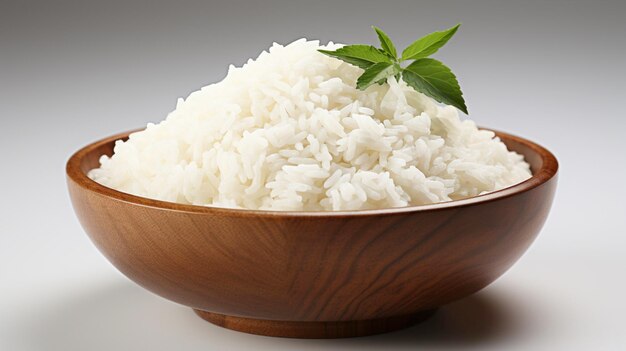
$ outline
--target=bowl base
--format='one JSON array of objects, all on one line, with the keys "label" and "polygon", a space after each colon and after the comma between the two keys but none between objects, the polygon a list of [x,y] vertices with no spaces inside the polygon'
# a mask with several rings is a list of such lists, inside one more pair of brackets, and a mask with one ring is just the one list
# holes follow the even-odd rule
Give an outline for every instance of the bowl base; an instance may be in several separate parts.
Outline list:
[{"label": "bowl base", "polygon": [[204,319],[216,325],[229,329],[247,333],[267,336],[293,338],[309,338],[313,339],[358,337],[389,332],[405,328],[426,320],[433,315],[436,309],[419,312],[415,314],[368,320],[327,322],[311,322],[281,321],[253,319],[225,315],[194,309],[195,313]]}]

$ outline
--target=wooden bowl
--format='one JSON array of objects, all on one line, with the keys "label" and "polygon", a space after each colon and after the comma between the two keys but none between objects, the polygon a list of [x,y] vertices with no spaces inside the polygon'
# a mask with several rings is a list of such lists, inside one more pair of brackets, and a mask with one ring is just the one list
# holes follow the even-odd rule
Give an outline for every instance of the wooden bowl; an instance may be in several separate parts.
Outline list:
[{"label": "wooden bowl", "polygon": [[86,173],[99,165],[98,160],[103,153],[111,156],[115,140],[126,138],[129,133],[123,133],[90,144],[73,155],[67,163],[67,179],[73,207],[82,225],[100,251],[125,275],[145,288],[163,297],[192,308],[203,318],[219,326],[250,333],[283,337],[316,338],[352,337],[385,332],[409,326],[429,316],[435,308],[479,291],[500,276],[525,252],[540,230],[550,210],[557,183],[558,161],[548,150],[528,140],[504,133],[497,133],[510,149],[522,154],[531,165],[534,176],[527,181],[496,192],[463,200],[430,205],[374,210],[327,212],[284,212],[228,209],[177,204],[134,196],[105,187],[89,179]]}]

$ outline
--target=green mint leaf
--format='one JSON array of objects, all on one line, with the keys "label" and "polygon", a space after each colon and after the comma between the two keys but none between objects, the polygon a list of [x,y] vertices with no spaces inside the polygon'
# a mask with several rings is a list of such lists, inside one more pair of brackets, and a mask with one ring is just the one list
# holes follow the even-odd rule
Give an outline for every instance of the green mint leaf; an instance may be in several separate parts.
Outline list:
[{"label": "green mint leaf", "polygon": [[391,58],[387,56],[384,52],[370,45],[348,45],[350,46],[345,46],[334,51],[322,50],[317,50],[320,52],[327,55],[341,60],[364,69],[366,69],[376,63],[386,62],[391,64],[393,62]]},{"label": "green mint leaf", "polygon": [[463,95],[456,77],[449,68],[439,61],[429,58],[423,58],[415,61],[405,68],[402,75],[403,80],[410,86],[417,91],[429,96],[439,102],[457,107],[459,109],[465,113],[468,114]]},{"label": "green mint leaf", "polygon": [[400,66],[384,62],[373,64],[373,65],[366,69],[364,73],[358,78],[357,83],[357,89],[364,90],[371,85],[387,78],[395,75],[400,72]]},{"label": "green mint leaf", "polygon": [[[442,103],[454,106],[467,114],[468,113],[464,98],[456,77],[449,68],[439,61],[426,57],[433,54],[446,44],[459,28],[460,24],[444,31],[431,33],[414,42],[402,52],[400,61],[396,49],[390,38],[380,28],[372,26],[378,36],[382,49],[367,45],[348,45],[334,51],[326,50],[317,50],[320,52],[331,57],[339,59],[363,69],[363,74],[357,79],[357,89],[364,90],[373,84],[383,85],[387,82],[388,78],[393,76],[397,80],[402,79],[412,88]],[[404,69],[400,66],[400,62],[406,60],[416,60]]]},{"label": "green mint leaf", "polygon": [[395,47],[393,43],[386,33],[384,32],[379,28],[375,26],[371,26],[376,32],[378,36],[382,49],[387,53],[395,60],[397,57],[397,52]]},{"label": "green mint leaf", "polygon": [[402,54],[402,60],[408,60],[424,58],[429,56],[438,51],[438,49],[445,45],[448,41],[456,32],[460,25],[460,23],[455,26],[444,31],[431,33],[414,42],[405,49]]}]

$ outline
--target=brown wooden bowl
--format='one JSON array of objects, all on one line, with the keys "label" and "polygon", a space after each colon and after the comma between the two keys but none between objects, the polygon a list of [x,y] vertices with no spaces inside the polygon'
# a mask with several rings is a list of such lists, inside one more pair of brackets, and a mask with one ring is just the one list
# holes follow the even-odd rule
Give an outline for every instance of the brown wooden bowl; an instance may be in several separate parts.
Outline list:
[{"label": "brown wooden bowl", "polygon": [[479,291],[504,273],[526,250],[539,232],[550,210],[557,183],[558,161],[548,150],[526,139],[498,132],[499,136],[510,149],[522,154],[531,165],[534,176],[527,181],[499,191],[467,199],[430,205],[375,210],[324,212],[284,212],[228,209],[177,204],[134,196],[105,187],[89,179],[86,173],[99,165],[98,160],[103,153],[111,156],[115,140],[126,138],[129,133],[119,134],[90,144],[73,155],[67,163],[67,179],[73,207],[82,225],[100,251],[125,275],[147,289],[170,300],[193,308],[202,318],[224,327],[250,333],[283,337],[326,338],[358,336],[385,332],[405,327],[426,318],[437,307]]}]

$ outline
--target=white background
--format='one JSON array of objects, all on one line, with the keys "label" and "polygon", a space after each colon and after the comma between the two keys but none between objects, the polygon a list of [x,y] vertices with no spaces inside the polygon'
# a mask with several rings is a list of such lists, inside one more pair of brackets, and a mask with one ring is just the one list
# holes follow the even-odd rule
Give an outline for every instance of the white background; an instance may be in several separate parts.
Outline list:
[{"label": "white background", "polygon": [[[621,1],[514,1],[431,2],[391,1],[320,1],[300,3],[272,1],[259,4],[230,1],[226,3],[196,2],[65,2],[1,1],[0,8],[0,146],[2,153],[0,205],[0,350],[290,350],[467,349],[486,350],[626,350],[626,250],[626,186],[625,102],[626,6]],[[72,211],[65,186],[64,163],[73,151],[96,139],[163,119],[175,104],[176,98],[222,78],[230,62],[239,65],[276,41],[285,43],[302,36],[352,43],[375,43],[371,23],[383,27],[401,47],[422,34],[448,27],[459,21],[464,22],[458,34],[436,55],[459,75],[472,118],[482,125],[528,137],[550,148],[561,161],[560,182],[553,210],[540,236],[522,259],[500,279],[476,295],[442,308],[434,318],[416,327],[385,335],[343,340],[296,340],[269,338],[228,331],[202,321],[188,309],[152,295],[123,277],[98,253],[80,227]]]}]

